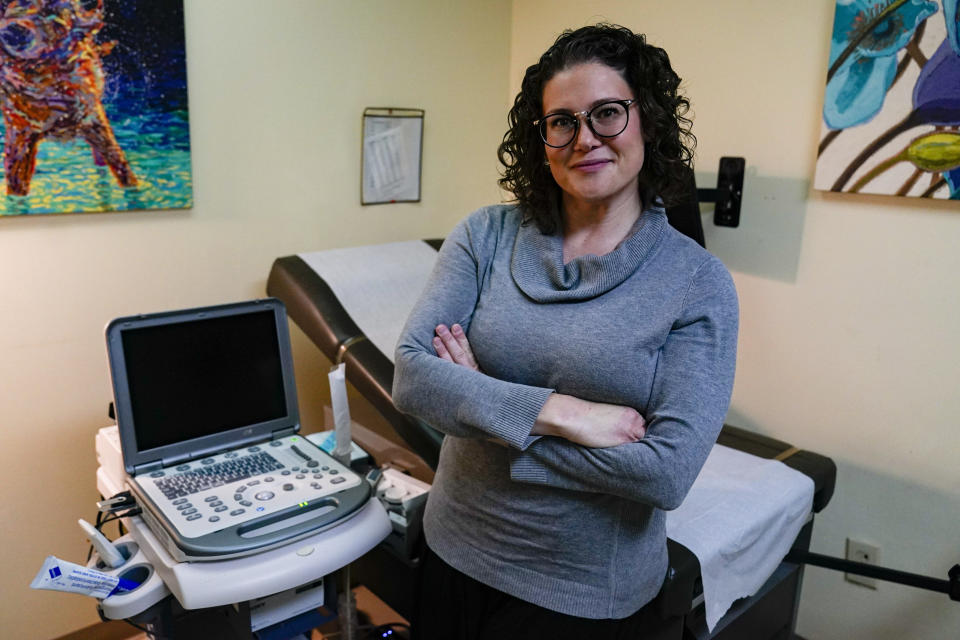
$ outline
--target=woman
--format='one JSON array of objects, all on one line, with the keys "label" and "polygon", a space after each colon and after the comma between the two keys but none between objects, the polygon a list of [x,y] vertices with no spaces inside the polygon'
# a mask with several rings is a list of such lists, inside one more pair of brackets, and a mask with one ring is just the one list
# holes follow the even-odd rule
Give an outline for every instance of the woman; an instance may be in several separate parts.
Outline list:
[{"label": "woman", "polygon": [[721,262],[667,224],[662,202],[679,189],[691,158],[687,101],[676,93],[679,82],[665,53],[623,27],[599,25],[564,33],[525,75],[499,155],[506,168],[500,184],[514,193],[517,203],[481,208],[458,225],[444,243],[434,271],[401,336],[396,353],[395,404],[447,433],[423,521],[427,545],[418,629],[422,638],[636,637],[666,571],[665,511],[679,506],[716,439],[728,406],[734,374],[738,309],[732,280]]}]

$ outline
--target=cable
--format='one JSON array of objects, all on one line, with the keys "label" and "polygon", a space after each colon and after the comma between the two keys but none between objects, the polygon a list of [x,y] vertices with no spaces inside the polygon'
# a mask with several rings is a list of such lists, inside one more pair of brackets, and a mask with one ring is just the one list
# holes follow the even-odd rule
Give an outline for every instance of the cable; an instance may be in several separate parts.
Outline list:
[{"label": "cable", "polygon": [[97,502],[97,507],[100,512],[109,513],[113,513],[136,506],[136,500],[130,491],[123,491],[113,495],[107,499]]},{"label": "cable", "polygon": [[139,515],[143,510],[139,507],[133,507],[133,508],[123,512],[124,513],[112,513],[101,521],[97,527],[98,531],[105,525],[111,522],[124,518]]},{"label": "cable", "polygon": [[[129,490],[112,495],[109,499],[103,500],[97,503],[98,508],[95,525],[96,530],[102,532],[102,527],[112,521],[125,517],[135,516],[141,513],[141,509],[136,506],[136,502]],[[90,562],[94,548],[92,544],[88,549],[86,563]],[[105,513],[109,513],[111,517],[104,518]],[[122,529],[120,529],[117,536],[122,535]],[[117,512],[125,510],[123,514]],[[122,522],[118,525],[122,528]]]}]

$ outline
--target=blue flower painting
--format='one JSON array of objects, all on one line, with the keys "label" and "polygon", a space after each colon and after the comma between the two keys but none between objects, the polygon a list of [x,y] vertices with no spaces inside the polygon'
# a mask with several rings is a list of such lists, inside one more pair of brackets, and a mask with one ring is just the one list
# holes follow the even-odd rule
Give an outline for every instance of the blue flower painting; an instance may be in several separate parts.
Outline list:
[{"label": "blue flower painting", "polygon": [[814,188],[830,191],[960,199],[960,159],[954,164],[955,138],[960,135],[960,0],[837,0],[833,28],[823,111],[823,123]]},{"label": "blue flower painting", "polygon": [[192,206],[192,191],[183,12],[183,0],[0,0],[0,132],[3,142],[3,171],[0,192],[0,216],[12,215],[183,208]]}]

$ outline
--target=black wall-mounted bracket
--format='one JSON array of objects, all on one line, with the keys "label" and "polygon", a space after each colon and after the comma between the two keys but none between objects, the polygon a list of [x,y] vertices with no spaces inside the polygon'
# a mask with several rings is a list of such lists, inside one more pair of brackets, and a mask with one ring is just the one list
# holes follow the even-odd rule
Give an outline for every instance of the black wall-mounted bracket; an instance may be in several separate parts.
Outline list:
[{"label": "black wall-mounted bracket", "polygon": [[719,226],[738,227],[739,223],[745,167],[745,159],[741,157],[720,157],[717,184],[717,189],[697,189],[699,202],[715,202],[714,224]]}]

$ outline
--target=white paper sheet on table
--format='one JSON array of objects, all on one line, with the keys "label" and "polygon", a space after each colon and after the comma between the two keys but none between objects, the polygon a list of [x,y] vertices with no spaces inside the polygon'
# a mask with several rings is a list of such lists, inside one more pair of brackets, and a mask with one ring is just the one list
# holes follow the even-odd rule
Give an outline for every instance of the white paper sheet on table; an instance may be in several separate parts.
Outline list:
[{"label": "white paper sheet on table", "polygon": [[705,465],[683,503],[678,509],[667,513],[666,527],[668,537],[683,545],[697,556],[701,569],[707,626],[710,631],[736,600],[753,594],[763,585],[783,559],[811,512],[814,486],[812,479],[778,461],[765,459],[720,445],[715,445]]},{"label": "white paper sheet on table", "polygon": [[329,250],[300,254],[300,258],[326,281],[343,307],[365,335],[384,354],[393,362],[395,348],[404,324],[427,281],[437,257],[437,251],[422,241],[403,242]]}]

